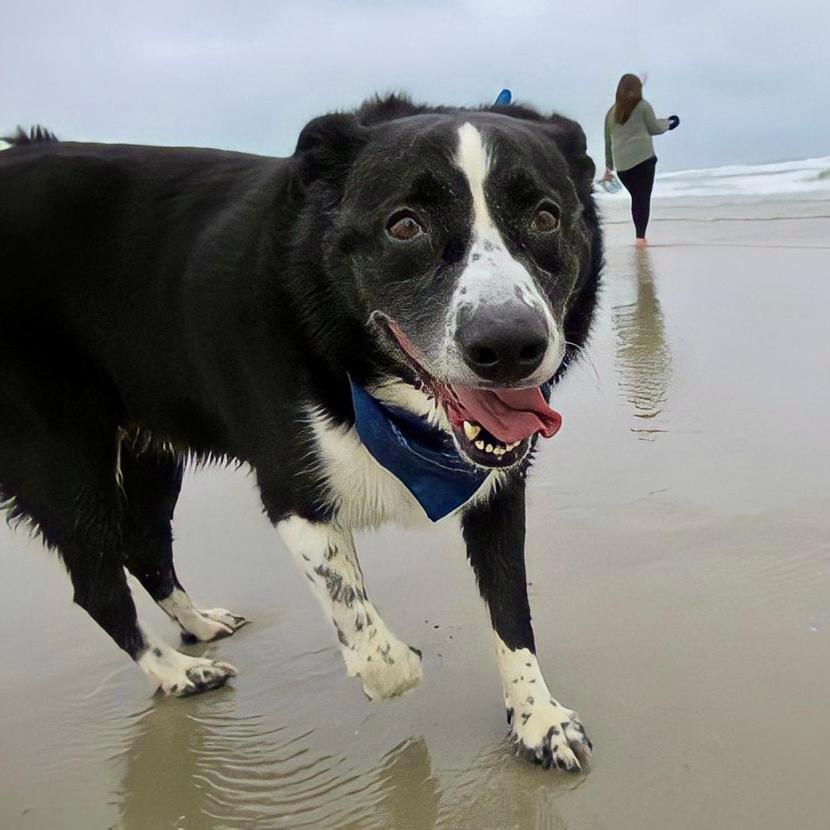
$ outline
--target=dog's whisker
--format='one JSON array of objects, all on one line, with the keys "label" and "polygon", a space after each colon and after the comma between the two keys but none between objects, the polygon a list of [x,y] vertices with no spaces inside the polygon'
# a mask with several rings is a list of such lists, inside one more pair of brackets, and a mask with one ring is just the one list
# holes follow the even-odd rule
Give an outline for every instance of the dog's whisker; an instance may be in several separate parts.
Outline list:
[{"label": "dog's whisker", "polygon": [[593,373],[597,389],[601,388],[600,374],[590,354],[586,351],[584,347],[570,341],[565,341],[567,345],[575,350],[578,362],[584,362],[589,366]]}]

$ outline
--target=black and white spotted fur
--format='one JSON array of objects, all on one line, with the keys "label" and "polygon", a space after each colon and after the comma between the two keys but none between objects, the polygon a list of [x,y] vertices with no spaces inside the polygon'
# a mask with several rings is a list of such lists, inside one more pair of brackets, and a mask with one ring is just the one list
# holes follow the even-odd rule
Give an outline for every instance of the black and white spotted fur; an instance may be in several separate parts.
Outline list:
[{"label": "black and white spotted fur", "polygon": [[[80,604],[165,693],[183,695],[220,685],[237,672],[230,664],[186,656],[151,638],[140,626],[124,574],[130,571],[185,633],[203,641],[232,634],[246,621],[228,610],[199,610],[177,579],[172,560],[171,523],[187,459],[238,460],[254,469],[265,510],[335,626],[348,671],[373,699],[396,696],[419,683],[421,654],[395,637],[369,600],[351,531],[389,521],[422,522],[425,513],[404,486],[372,459],[356,434],[348,377],[389,403],[424,415],[468,453],[431,383],[531,387],[560,376],[588,336],[603,257],[583,132],[573,121],[515,106],[471,110],[423,107],[396,97],[369,101],[355,113],[324,116],[304,127],[292,158],[269,158],[212,150],[64,143],[42,130],[18,134],[0,157],[0,494],[11,519],[26,522],[62,555]],[[458,512],[471,563],[492,618],[498,663],[513,734],[523,752],[549,766],[577,769],[589,759],[590,745],[576,715],[552,698],[536,661],[523,561],[525,481],[532,440],[501,461],[470,457],[491,470],[477,494]],[[545,333],[529,369],[485,377],[470,357],[464,337],[486,336],[493,311]]]}]

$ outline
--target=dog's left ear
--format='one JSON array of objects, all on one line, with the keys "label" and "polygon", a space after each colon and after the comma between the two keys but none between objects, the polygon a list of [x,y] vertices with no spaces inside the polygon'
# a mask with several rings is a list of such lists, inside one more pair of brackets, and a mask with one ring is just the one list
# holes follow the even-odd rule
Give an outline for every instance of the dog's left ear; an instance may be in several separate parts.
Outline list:
[{"label": "dog's left ear", "polygon": [[294,155],[300,162],[302,180],[305,185],[316,180],[324,180],[336,186],[341,185],[357,155],[369,141],[369,130],[358,123],[354,115],[348,114],[332,114],[315,118],[305,126],[299,136]]},{"label": "dog's left ear", "polygon": [[573,180],[580,198],[585,199],[590,195],[596,170],[594,162],[587,154],[587,143],[585,133],[578,123],[559,115],[553,115],[547,122],[547,127],[568,165]]}]

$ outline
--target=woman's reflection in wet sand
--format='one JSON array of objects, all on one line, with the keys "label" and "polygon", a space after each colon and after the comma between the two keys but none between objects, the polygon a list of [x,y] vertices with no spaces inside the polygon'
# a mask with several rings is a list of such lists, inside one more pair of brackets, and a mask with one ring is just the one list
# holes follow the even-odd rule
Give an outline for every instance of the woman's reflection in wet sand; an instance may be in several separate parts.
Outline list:
[{"label": "woman's reflection in wet sand", "polygon": [[631,275],[635,278],[636,298],[634,302],[613,307],[612,316],[616,337],[618,380],[621,395],[632,405],[638,423],[630,429],[643,440],[654,440],[664,429],[660,426],[659,417],[666,405],[671,363],[671,356],[666,339],[664,319],[656,289],[653,266],[648,249],[635,252]]}]

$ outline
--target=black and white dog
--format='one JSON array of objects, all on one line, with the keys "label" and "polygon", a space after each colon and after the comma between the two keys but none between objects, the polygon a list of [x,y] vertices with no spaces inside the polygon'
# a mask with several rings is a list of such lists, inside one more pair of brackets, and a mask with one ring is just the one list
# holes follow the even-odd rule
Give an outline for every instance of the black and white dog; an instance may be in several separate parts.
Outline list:
[{"label": "black and white dog", "polygon": [[335,624],[347,668],[372,699],[395,697],[419,683],[421,654],[395,637],[368,599],[351,534],[355,528],[457,514],[482,595],[489,608],[508,718],[521,751],[546,765],[577,771],[590,757],[590,744],[575,713],[553,699],[536,661],[524,569],[525,477],[537,436],[555,433],[560,418],[547,404],[550,388],[586,340],[595,305],[602,259],[601,237],[591,192],[594,167],[578,124],[518,106],[466,109],[418,106],[396,96],[369,101],[354,113],[323,116],[304,127],[292,158],[268,158],[214,150],[64,143],[43,131],[17,135],[0,158],[0,495],[11,519],[27,522],[63,557],[79,603],[167,694],[182,695],[220,686],[237,671],[227,663],[185,655],[145,634],[137,619],[124,570],[131,572],[186,635],[205,641],[232,634],[246,620],[223,609],[199,610],[176,578],[171,551],[171,522],[187,459],[237,460],[254,469],[265,510]]}]

